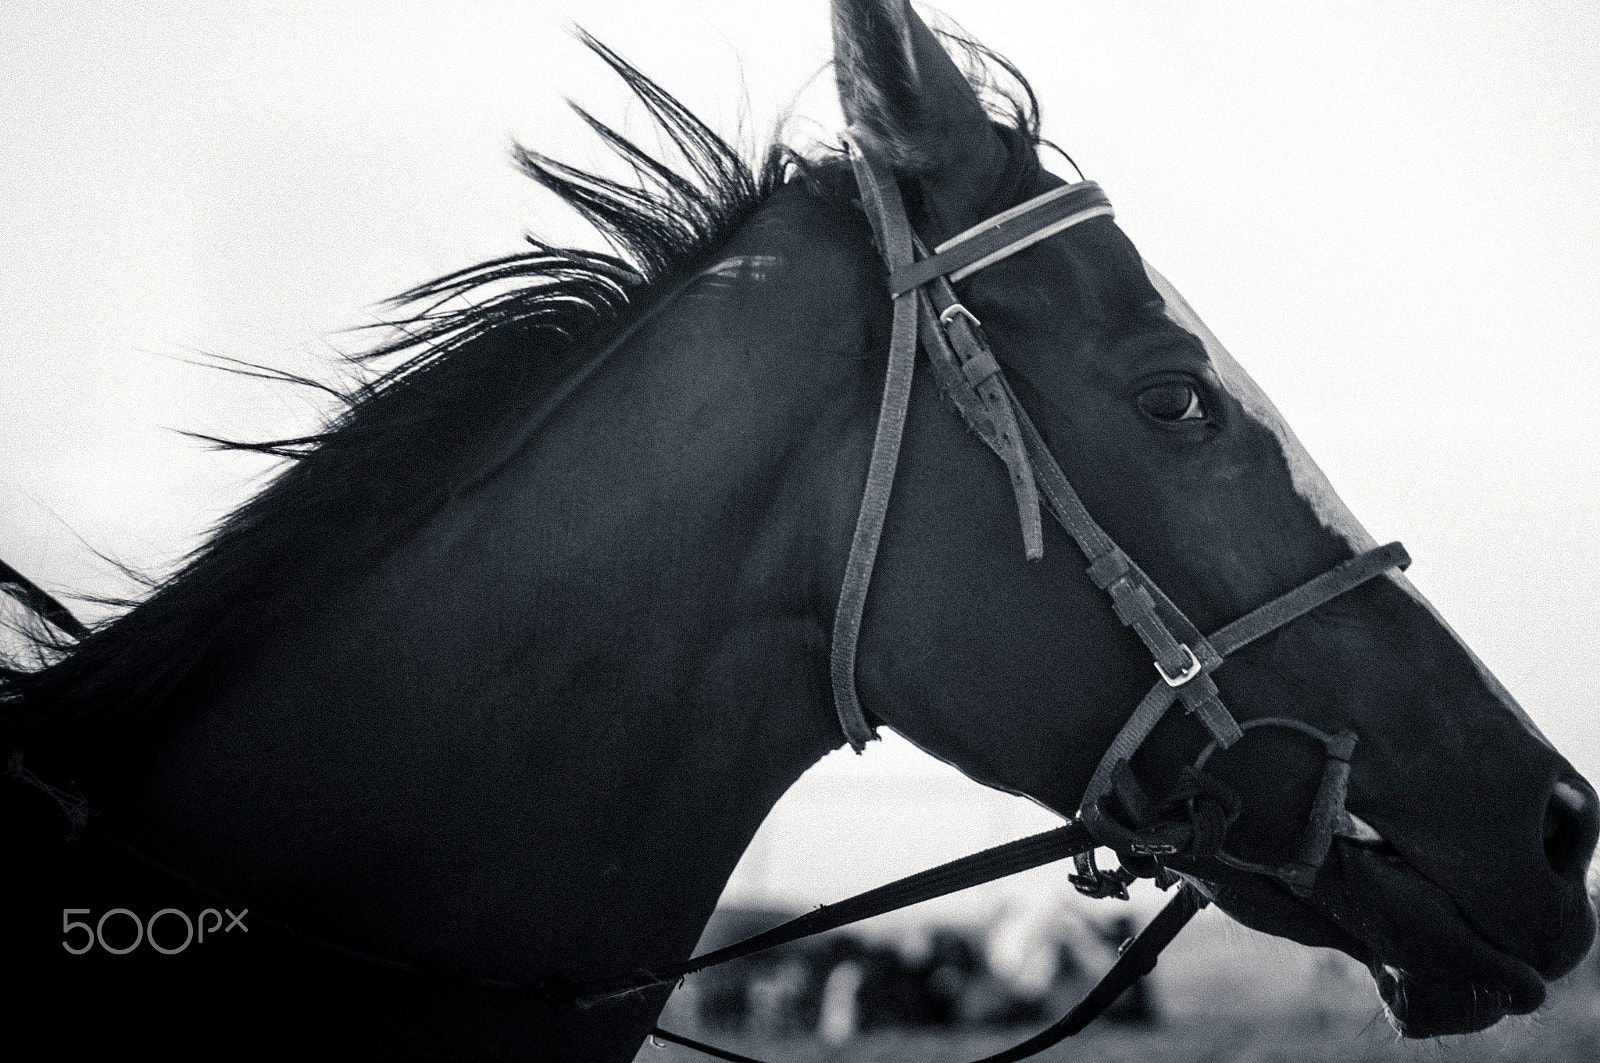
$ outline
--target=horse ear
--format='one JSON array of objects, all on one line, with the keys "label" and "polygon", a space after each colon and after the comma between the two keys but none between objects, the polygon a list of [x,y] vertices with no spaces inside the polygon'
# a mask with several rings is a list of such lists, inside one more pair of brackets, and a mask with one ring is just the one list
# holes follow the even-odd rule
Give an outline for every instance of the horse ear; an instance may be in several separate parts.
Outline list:
[{"label": "horse ear", "polygon": [[996,179],[1007,162],[1007,150],[996,135],[976,93],[932,31],[904,0],[833,0],[833,28],[836,76],[842,107],[853,136],[898,174],[920,178],[935,240],[962,231],[991,214]]}]

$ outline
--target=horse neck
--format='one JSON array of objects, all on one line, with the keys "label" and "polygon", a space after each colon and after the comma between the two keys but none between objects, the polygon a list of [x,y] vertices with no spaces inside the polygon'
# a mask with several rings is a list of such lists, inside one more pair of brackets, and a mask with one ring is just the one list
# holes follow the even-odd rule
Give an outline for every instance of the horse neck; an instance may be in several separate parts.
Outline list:
[{"label": "horse neck", "polygon": [[[856,218],[792,188],[776,193],[700,275],[587,367],[527,444],[462,493],[326,610],[298,627],[254,634],[215,666],[201,704],[158,749],[124,820],[141,840],[194,874],[314,921],[329,897],[360,890],[333,915],[342,936],[389,954],[439,953],[503,976],[592,975],[665,961],[691,948],[735,863],[768,810],[802,771],[841,740],[827,691],[827,637],[881,386],[863,352],[878,347],[881,275]],[[266,854],[296,853],[292,874]]]},{"label": "horse neck", "polygon": [[[431,531],[451,545],[476,528],[518,529],[516,544],[501,538],[489,578],[521,569],[528,583],[517,592],[539,645],[521,678],[556,785],[546,786],[538,803],[557,825],[551,843],[588,846],[602,880],[623,867],[635,905],[642,894],[679,914],[679,928],[653,903],[637,907],[646,916],[630,934],[668,933],[667,952],[691,946],[735,863],[771,806],[803,771],[840,741],[827,680],[828,634],[881,385],[866,358],[887,315],[877,284],[879,267],[852,213],[791,187],[778,192],[704,268],[620,344],[602,353],[531,445],[483,488],[477,509]],[[607,891],[603,882],[576,883],[589,896]]]}]

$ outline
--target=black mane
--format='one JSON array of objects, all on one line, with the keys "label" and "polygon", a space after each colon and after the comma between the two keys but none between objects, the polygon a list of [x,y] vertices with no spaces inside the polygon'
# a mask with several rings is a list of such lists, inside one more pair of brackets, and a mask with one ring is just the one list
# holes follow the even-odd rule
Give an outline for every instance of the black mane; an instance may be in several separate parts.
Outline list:
[{"label": "black mane", "polygon": [[[0,746],[98,744],[156,713],[224,633],[263,629],[327,597],[344,578],[426,520],[505,449],[550,378],[551,366],[575,365],[607,343],[705,262],[789,175],[797,175],[821,195],[854,197],[853,179],[838,154],[808,161],[776,146],[756,168],[659,86],[603,44],[582,35],[649,111],[685,166],[675,170],[576,106],[577,113],[637,175],[635,186],[585,172],[518,145],[513,154],[518,167],[587,218],[615,249],[615,254],[548,246],[529,236],[531,250],[454,272],[395,297],[391,339],[354,359],[369,379],[338,396],[342,406],[323,431],[296,438],[244,443],[209,438],[216,445],[290,459],[267,487],[224,520],[175,575],[153,586],[150,596],[74,644],[30,631],[31,663],[0,657]],[[1000,129],[1013,147],[1013,160],[1033,160],[1039,125],[1031,91],[1008,64],[998,63],[1022,91],[999,95]],[[314,383],[288,374],[244,366],[291,383]],[[980,62],[999,58],[959,39]],[[974,76],[994,97],[992,77]]]}]

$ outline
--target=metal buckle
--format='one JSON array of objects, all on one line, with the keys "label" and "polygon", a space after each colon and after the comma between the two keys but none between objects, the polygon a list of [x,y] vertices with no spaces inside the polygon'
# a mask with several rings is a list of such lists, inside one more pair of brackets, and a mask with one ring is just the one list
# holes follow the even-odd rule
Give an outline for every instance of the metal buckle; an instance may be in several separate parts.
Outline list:
[{"label": "metal buckle", "polygon": [[1168,686],[1174,688],[1180,687],[1196,677],[1202,672],[1202,666],[1195,654],[1187,645],[1180,643],[1179,648],[1188,656],[1189,664],[1176,678],[1168,676],[1162,668],[1159,660],[1152,663],[1155,669]]},{"label": "metal buckle", "polygon": [[938,321],[943,328],[948,330],[951,322],[956,316],[962,316],[967,319],[973,331],[977,333],[981,328],[981,323],[961,302],[954,302],[939,315]]}]

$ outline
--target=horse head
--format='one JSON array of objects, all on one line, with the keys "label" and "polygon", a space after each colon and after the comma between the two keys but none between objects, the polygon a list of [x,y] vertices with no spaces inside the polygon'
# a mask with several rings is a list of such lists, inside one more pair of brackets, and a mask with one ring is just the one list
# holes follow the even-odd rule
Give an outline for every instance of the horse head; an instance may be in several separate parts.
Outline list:
[{"label": "horse head", "polygon": [[[1249,926],[1356,957],[1370,967],[1397,1026],[1413,1037],[1476,1030],[1541,1004],[1547,983],[1577,965],[1596,932],[1583,878],[1600,829],[1600,800],[1394,566],[1404,553],[1374,546],[1245,372],[1119,229],[1098,190],[1044,171],[1031,107],[996,122],[939,38],[899,0],[835,0],[836,65],[856,183],[836,160],[774,155],[759,175],[671,97],[598,43],[690,166],[681,176],[594,119],[592,126],[653,189],[636,190],[522,150],[520,165],[612,236],[623,257],[539,245],[415,288],[381,377],[357,389],[326,433],[235,447],[297,459],[173,577],[123,617],[87,633],[13,572],[0,578],[75,643],[41,635],[26,659],[0,653],[0,734],[13,796],[90,821],[76,849],[42,827],[28,838],[42,868],[11,907],[33,976],[15,1016],[53,1033],[94,1012],[107,1040],[173,1006],[210,1058],[218,1031],[275,1029],[296,1046],[334,1026],[369,1056],[378,1044],[399,1058],[632,1059],[671,987],[654,972],[689,955],[745,845],[785,788],[842,739],[865,742],[874,717],[981,782],[1077,815],[1135,872],[1186,883]],[[55,916],[85,882],[103,914],[248,907],[258,928],[236,953],[196,950],[136,968],[114,961],[91,987]],[[884,297],[884,264],[918,270],[905,220],[928,247],[1082,203],[949,274],[954,290]],[[606,1007],[576,1008],[574,990],[631,971]],[[1121,741],[1149,704],[1160,710],[1136,744]],[[958,367],[934,355],[946,331],[964,352]],[[1147,831],[1171,827],[1184,843],[1154,846]],[[933,368],[911,370],[919,330]]]},{"label": "horse head", "polygon": [[[1408,580],[1395,571],[1357,586],[1240,651],[1215,672],[1222,698],[1247,729],[1242,741],[1209,757],[1206,768],[1241,799],[1225,845],[1235,859],[1177,855],[1166,861],[1241,923],[1311,945],[1338,948],[1370,967],[1397,1029],[1417,1037],[1477,1030],[1542,1004],[1546,983],[1576,966],[1595,936],[1584,876],[1600,829],[1597,796]],[[1141,256],[1109,215],[1080,222],[957,281],[955,294],[981,325],[1016,394],[1093,517],[1203,631],[1211,631],[1374,546],[1270,403],[1179,295]],[[879,719],[979,780],[1072,814],[1103,750],[1152,679],[1148,654],[1121,626],[1066,536],[1047,533],[1043,559],[1024,560],[1004,469],[961,427],[924,379],[914,398],[862,635],[855,679],[864,705]],[[853,143],[894,170],[919,236],[931,247],[1064,181],[1037,166],[1027,131],[996,124],[937,36],[900,0],[841,0],[834,5],[837,77]],[[1298,845],[1320,786],[1323,749],[1293,728],[1249,728],[1249,720],[1289,716],[1324,732],[1357,736],[1348,782],[1349,822],[1308,890],[1292,890],[1249,867],[1281,863]],[[1132,759],[1132,772],[1152,794],[1168,792],[1210,737],[1193,716],[1169,713]]]}]

